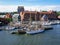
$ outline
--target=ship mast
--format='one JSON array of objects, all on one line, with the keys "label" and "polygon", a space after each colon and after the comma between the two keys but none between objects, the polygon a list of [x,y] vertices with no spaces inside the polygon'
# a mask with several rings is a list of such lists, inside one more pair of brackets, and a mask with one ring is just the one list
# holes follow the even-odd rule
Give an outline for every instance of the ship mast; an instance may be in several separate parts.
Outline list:
[{"label": "ship mast", "polygon": [[31,17],[31,8],[30,11],[30,19],[29,17],[30,21],[29,24],[31,25],[32,20]]},{"label": "ship mast", "polygon": [[36,23],[37,20],[37,16],[36,18],[37,12],[35,9],[35,17],[36,27],[36,31],[38,29],[37,22]]}]

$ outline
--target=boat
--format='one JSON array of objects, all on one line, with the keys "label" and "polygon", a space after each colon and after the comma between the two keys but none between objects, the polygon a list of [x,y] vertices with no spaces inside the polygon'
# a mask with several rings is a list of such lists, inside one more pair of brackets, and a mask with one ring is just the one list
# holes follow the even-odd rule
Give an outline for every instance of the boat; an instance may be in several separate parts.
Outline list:
[{"label": "boat", "polygon": [[41,25],[32,25],[27,29],[26,33],[29,34],[35,34],[44,32],[44,30]]},{"label": "boat", "polygon": [[25,34],[27,32],[24,30],[14,30],[16,31],[12,31],[9,33],[14,34]]},{"label": "boat", "polygon": [[[35,22],[32,22],[31,17],[31,13],[30,15],[30,24],[26,32],[28,34],[35,34],[44,32],[44,29],[40,27],[43,27],[38,23],[36,17],[36,13],[35,16]],[[40,17],[39,16],[39,18],[40,18]],[[31,23],[32,23],[32,24],[31,25]]]},{"label": "boat", "polygon": [[44,32],[44,30],[39,30],[41,29],[37,30],[34,30],[26,31],[27,34],[36,34]]},{"label": "boat", "polygon": [[47,26],[51,25],[51,23],[49,22],[42,22],[42,24],[40,25]]},{"label": "boat", "polygon": [[24,30],[18,30],[18,34],[25,34],[27,32]]},{"label": "boat", "polygon": [[55,22],[58,24],[60,24],[60,21],[58,20]]},{"label": "boat", "polygon": [[44,30],[52,30],[54,28],[51,26],[43,26]]},{"label": "boat", "polygon": [[6,25],[5,30],[12,30],[16,28],[11,26],[7,26]]}]

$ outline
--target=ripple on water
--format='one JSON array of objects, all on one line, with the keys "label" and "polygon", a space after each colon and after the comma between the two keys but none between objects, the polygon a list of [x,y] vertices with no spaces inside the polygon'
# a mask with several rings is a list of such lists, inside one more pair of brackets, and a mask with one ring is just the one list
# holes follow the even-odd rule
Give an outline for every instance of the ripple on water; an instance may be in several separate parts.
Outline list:
[{"label": "ripple on water", "polygon": [[40,34],[30,35],[24,34],[26,35],[20,35],[12,34],[8,33],[11,31],[0,31],[0,45],[60,45],[60,25],[54,25],[53,28],[55,29],[46,31],[45,32]]}]

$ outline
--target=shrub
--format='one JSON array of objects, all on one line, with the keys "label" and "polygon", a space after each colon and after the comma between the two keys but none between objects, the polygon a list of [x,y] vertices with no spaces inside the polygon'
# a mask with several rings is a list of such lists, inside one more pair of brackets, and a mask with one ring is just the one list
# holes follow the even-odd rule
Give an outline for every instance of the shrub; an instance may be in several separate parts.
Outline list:
[{"label": "shrub", "polygon": [[7,21],[10,22],[12,21],[12,18],[6,18]]}]

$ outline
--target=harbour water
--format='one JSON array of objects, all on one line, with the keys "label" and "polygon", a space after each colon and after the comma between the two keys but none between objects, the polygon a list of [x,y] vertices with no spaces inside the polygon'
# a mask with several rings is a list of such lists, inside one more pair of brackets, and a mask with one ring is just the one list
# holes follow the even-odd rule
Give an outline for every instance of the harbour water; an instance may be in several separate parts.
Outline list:
[{"label": "harbour water", "polygon": [[60,25],[53,25],[52,24],[53,28],[54,29],[46,31],[43,33],[32,35],[28,35],[26,34],[22,35],[14,34],[10,34],[10,31],[0,31],[0,45],[60,45]]}]

